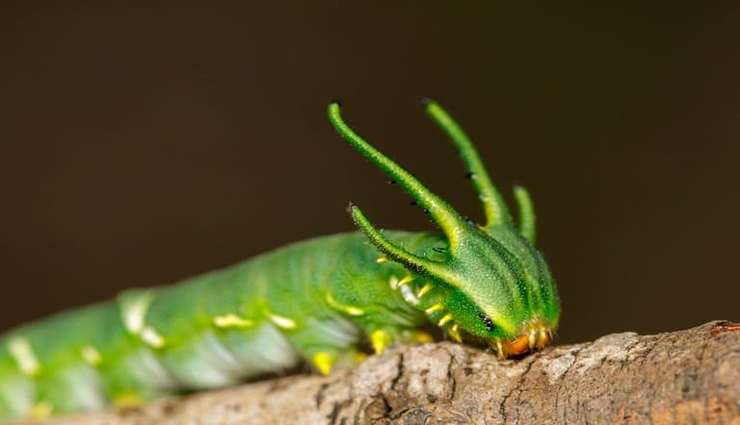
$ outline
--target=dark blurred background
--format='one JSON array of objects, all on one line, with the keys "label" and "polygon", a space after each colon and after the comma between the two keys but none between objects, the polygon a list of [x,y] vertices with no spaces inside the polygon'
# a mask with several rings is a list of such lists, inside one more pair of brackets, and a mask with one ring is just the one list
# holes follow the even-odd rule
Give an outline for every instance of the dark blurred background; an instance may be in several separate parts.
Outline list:
[{"label": "dark blurred background", "polygon": [[464,124],[509,200],[512,184],[525,184],[533,194],[539,216],[539,242],[559,283],[563,304],[562,341],[583,340],[614,331],[654,332],[691,326],[716,318],[737,319],[740,209],[738,158],[740,154],[740,8],[736,2],[590,5],[553,2],[372,2],[360,3],[283,1],[207,7],[134,7],[3,5],[0,9],[0,190],[5,195],[0,220],[0,330],[63,309],[107,298],[126,287],[163,284],[226,265],[292,241],[354,228],[344,211],[349,199],[360,204],[373,221],[387,228],[419,229],[431,226],[419,210],[408,205],[408,197],[338,138],[327,123],[324,110],[328,101],[341,98],[350,124],[469,216],[482,216],[451,145],[420,111],[419,98],[430,95],[443,103]]}]

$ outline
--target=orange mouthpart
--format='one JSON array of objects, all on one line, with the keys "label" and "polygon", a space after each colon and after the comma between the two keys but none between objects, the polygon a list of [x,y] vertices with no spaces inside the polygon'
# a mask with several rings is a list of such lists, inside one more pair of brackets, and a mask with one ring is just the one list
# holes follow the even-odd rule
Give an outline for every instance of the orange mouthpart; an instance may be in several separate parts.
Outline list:
[{"label": "orange mouthpart", "polygon": [[505,355],[516,355],[526,353],[529,349],[529,339],[527,335],[523,335],[511,341],[504,341],[502,344]]},{"label": "orange mouthpart", "polygon": [[502,352],[498,355],[505,357],[523,354],[529,351],[532,351],[543,348],[551,342],[552,338],[551,330],[546,328],[530,328],[528,332],[512,340],[502,341],[500,349]]}]

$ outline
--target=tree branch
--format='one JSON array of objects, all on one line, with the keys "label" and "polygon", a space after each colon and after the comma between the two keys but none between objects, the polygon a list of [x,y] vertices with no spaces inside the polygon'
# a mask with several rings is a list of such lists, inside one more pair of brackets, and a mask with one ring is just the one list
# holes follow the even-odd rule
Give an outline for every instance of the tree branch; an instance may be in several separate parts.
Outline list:
[{"label": "tree branch", "polygon": [[592,342],[551,348],[518,360],[498,361],[495,355],[461,345],[444,342],[419,346],[400,346],[381,356],[373,356],[355,369],[336,373],[329,377],[300,375],[247,384],[240,387],[196,395],[178,400],[166,400],[141,408],[112,411],[50,421],[54,425],[118,425],[305,424],[663,424],[740,424],[740,325],[727,322],[711,322],[696,328],[644,337],[630,332],[607,335]]}]

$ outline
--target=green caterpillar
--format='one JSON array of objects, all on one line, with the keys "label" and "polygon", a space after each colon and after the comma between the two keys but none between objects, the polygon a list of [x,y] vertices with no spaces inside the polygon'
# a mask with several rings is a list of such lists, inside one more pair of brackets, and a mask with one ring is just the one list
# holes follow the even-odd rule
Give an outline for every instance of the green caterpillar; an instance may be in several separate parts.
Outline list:
[{"label": "green caterpillar", "polygon": [[432,219],[443,233],[379,231],[356,206],[350,204],[349,213],[360,231],[316,238],[286,246],[225,269],[215,271],[169,286],[125,291],[114,300],[63,313],[7,332],[0,339],[0,419],[43,417],[77,411],[98,409],[108,405],[133,405],[186,389],[206,389],[234,384],[246,378],[293,367],[304,359],[325,375],[336,365],[356,362],[362,353],[356,348],[367,340],[377,354],[395,342],[430,342],[430,336],[419,329],[430,323],[439,327],[451,340],[489,345],[503,358],[548,346],[559,321],[560,306],[553,279],[540,252],[534,247],[535,221],[530,197],[522,187],[514,189],[520,215],[517,228],[468,137],[436,102],[425,102],[426,112],[454,142],[483,205],[486,223],[480,226],[465,219],[408,172],[362,139],[342,119],[338,102],[328,106],[328,118],[341,137],[399,184]]}]

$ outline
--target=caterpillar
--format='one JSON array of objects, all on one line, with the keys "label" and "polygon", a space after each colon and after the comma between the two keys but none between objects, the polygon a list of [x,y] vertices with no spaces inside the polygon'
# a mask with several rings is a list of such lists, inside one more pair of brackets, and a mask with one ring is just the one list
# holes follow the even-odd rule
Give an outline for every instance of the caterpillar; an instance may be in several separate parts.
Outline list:
[{"label": "caterpillar", "polygon": [[482,204],[485,222],[479,225],[464,217],[407,171],[360,137],[342,118],[339,102],[328,105],[328,119],[341,137],[409,194],[439,228],[437,232],[382,231],[372,224],[359,207],[350,203],[348,211],[359,231],[319,237],[285,246],[224,269],[214,271],[168,286],[127,290],[112,300],[65,312],[9,331],[0,337],[0,419],[39,418],[66,413],[137,404],[185,390],[200,390],[226,386],[266,373],[292,368],[305,361],[321,374],[329,374],[334,367],[352,365],[363,357],[362,345],[379,354],[394,343],[421,343],[433,340],[423,327],[436,326],[452,341],[487,345],[503,359],[550,345],[559,322],[560,304],[553,278],[541,253],[535,247],[535,215],[530,197],[523,187],[513,189],[519,212],[516,224],[466,133],[438,103],[426,100],[424,110],[456,146]]}]

